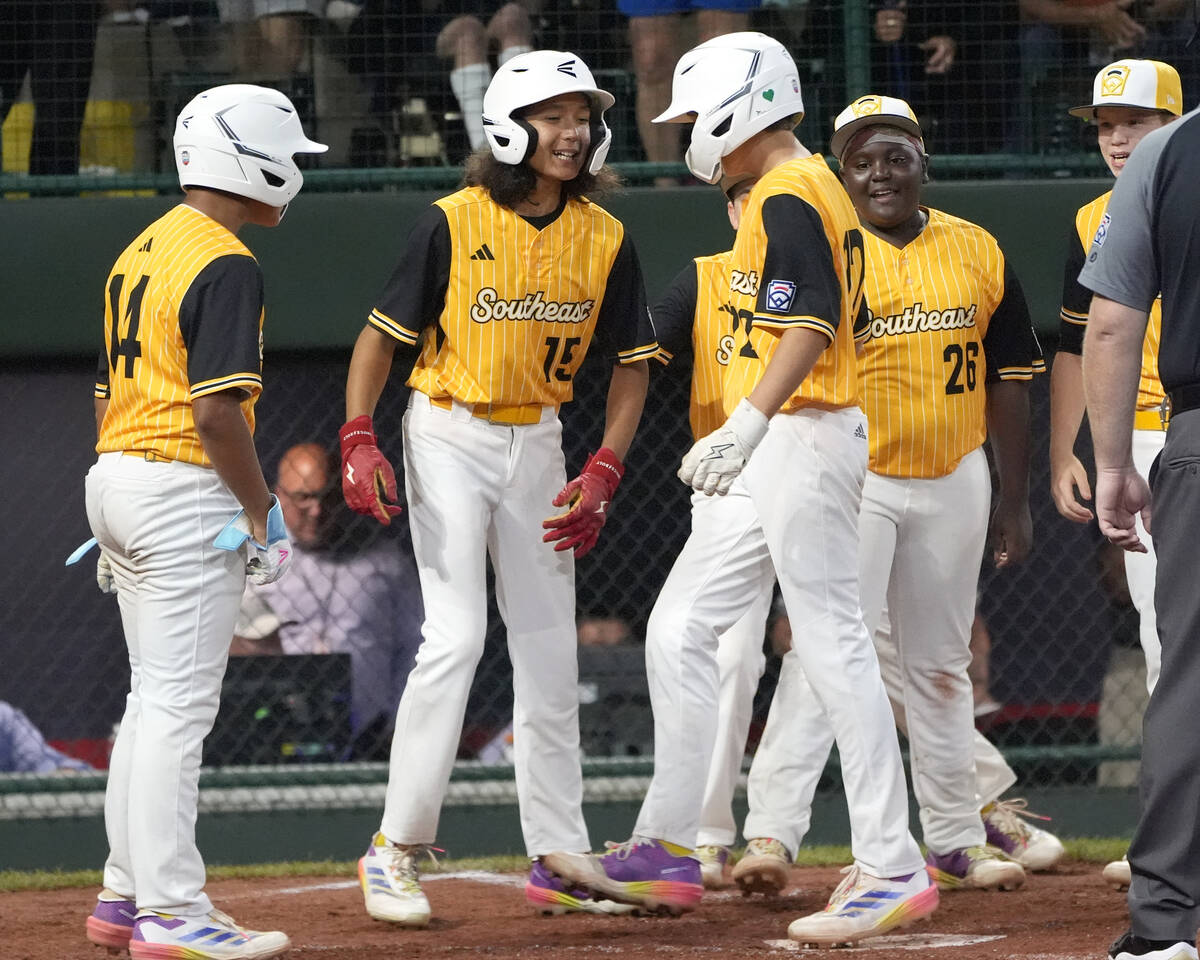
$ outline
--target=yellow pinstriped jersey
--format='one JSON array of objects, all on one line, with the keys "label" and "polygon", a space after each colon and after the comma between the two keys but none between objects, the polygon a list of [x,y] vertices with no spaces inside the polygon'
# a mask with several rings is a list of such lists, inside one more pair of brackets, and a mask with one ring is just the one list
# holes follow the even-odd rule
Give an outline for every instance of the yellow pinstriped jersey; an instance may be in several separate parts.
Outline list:
[{"label": "yellow pinstriped jersey", "polygon": [[682,271],[652,310],[655,329],[661,348],[657,359],[665,363],[673,359],[675,353],[690,345],[693,355],[689,408],[689,422],[694,439],[700,439],[721,426],[726,420],[723,401],[723,377],[733,354],[738,318],[736,310],[729,302],[728,273],[732,250],[710,256],[698,257]]},{"label": "yellow pinstriped jersey", "polygon": [[[1079,284],[1078,277],[1087,253],[1102,223],[1112,190],[1081,207],[1077,212],[1073,230],[1068,239],[1068,253],[1064,276],[1063,298],[1060,313],[1060,349],[1077,354],[1082,354],[1082,343],[1093,292]],[[1161,296],[1156,298],[1150,310],[1143,344],[1137,406],[1139,410],[1157,409],[1163,401],[1164,393],[1158,373],[1158,355],[1161,333]]]},{"label": "yellow pinstriped jersey", "polygon": [[729,289],[740,320],[733,355],[724,383],[724,407],[728,413],[757,386],[784,330],[799,327],[816,330],[831,341],[797,391],[781,406],[781,412],[791,412],[810,403],[842,408],[857,402],[854,329],[862,305],[863,241],[856,214],[839,180],[831,173],[823,157],[818,155],[783,163],[763,176],[748,195],[731,258]]},{"label": "yellow pinstriped jersey", "polygon": [[653,357],[658,348],[649,319],[640,269],[621,223],[597,205],[582,199],[569,200],[555,215],[528,219],[492,201],[484,188],[468,187],[440,200],[415,227],[398,266],[368,322],[403,343],[421,345],[408,385],[430,396],[474,404],[558,406],[572,397],[572,382],[595,335],[617,362],[628,363]]},{"label": "yellow pinstriped jersey", "polygon": [[99,364],[94,396],[108,401],[96,448],[97,452],[134,451],[211,467],[196,430],[191,404],[196,398],[230,389],[242,391],[241,407],[252,432],[254,427],[254,404],[261,389],[261,350],[263,298],[261,271],[247,248],[226,228],[187,204],[178,205],[148,227],[120,254],[105,284],[104,348]]},{"label": "yellow pinstriped jersey", "polygon": [[935,210],[928,210],[928,222],[919,236],[901,249],[865,230],[866,269],[865,290],[869,321],[859,367],[860,402],[869,422],[870,470],[886,476],[928,478],[944,476],[953,471],[963,456],[980,446],[986,437],[986,381],[1029,380],[1043,365],[1023,293],[995,240],[987,231],[969,222]]}]

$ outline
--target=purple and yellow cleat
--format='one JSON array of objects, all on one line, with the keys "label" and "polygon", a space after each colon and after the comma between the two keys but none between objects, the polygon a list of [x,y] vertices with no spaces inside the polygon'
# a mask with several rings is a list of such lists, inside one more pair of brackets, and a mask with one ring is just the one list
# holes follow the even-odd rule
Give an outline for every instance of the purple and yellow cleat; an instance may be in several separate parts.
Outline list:
[{"label": "purple and yellow cleat", "polygon": [[606,899],[635,906],[642,912],[676,915],[695,909],[703,894],[700,864],[686,848],[655,839],[635,837],[625,843],[613,847],[604,855],[556,853],[543,856],[542,861],[547,870],[564,881],[570,887],[589,891],[595,899]]}]

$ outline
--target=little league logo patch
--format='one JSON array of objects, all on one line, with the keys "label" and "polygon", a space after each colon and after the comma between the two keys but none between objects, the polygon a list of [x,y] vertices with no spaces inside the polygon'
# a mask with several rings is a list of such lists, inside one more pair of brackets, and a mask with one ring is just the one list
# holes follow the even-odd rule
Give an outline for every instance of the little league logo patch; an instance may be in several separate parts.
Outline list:
[{"label": "little league logo patch", "polygon": [[1099,251],[1105,240],[1108,228],[1111,221],[1110,214],[1106,211],[1102,219],[1094,237],[1090,249],[1088,257],[1088,262],[1095,262],[1098,256]]},{"label": "little league logo patch", "polygon": [[1101,92],[1104,97],[1120,96],[1123,92],[1131,70],[1125,66],[1117,66],[1106,71],[1101,83]]},{"label": "little league logo patch", "polygon": [[767,308],[775,312],[785,312],[791,307],[796,289],[795,282],[783,280],[773,280],[768,283],[766,294],[766,302]]}]

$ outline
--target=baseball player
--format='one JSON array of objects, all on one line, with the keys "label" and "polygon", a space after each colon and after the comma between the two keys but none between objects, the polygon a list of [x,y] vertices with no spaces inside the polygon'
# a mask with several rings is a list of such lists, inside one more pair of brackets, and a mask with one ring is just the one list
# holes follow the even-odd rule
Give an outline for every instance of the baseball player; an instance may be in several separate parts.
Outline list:
[{"label": "baseball player", "polygon": [[759,178],[745,205],[729,267],[729,302],[737,309],[738,327],[722,389],[727,421],[689,450],[678,474],[692,489],[719,496],[705,532],[690,536],[666,581],[647,626],[647,666],[655,724],[655,773],[630,840],[602,858],[555,856],[546,863],[566,878],[604,896],[677,910],[693,907],[702,892],[698,863],[689,856],[697,837],[702,803],[696,785],[705,781],[713,752],[718,697],[717,638],[745,615],[772,570],[779,581],[803,666],[836,732],[844,766],[856,861],[824,911],[792,922],[788,936],[812,943],[850,943],[926,916],[936,908],[939,896],[908,827],[907,798],[895,729],[871,641],[859,613],[857,513],[867,460],[866,421],[856,403],[855,322],[865,318],[863,239],[852,205],[822,157],[810,154],[794,136],[804,110],[795,64],[783,45],[763,34],[744,32],[717,37],[686,52],[675,67],[672,101],[659,122],[694,120],[686,162],[702,180]]},{"label": "baseball player", "polygon": [[[404,418],[405,483],[413,545],[425,604],[424,637],[398,709],[383,819],[358,869],[368,914],[408,927],[427,924],[431,911],[417,879],[416,861],[434,840],[474,670],[483,649],[486,624],[485,560],[491,556],[514,675],[515,768],[523,831],[529,856],[590,849],[582,815],[575,626],[574,560],[594,546],[624,469],[622,463],[640,417],[648,381],[647,359],[657,352],[638,259],[621,223],[583,195],[613,179],[603,166],[612,136],[602,116],[615,99],[595,85],[590,69],[574,54],[543,50],[512,58],[498,70],[486,93],[483,121],[491,147],[472,156],[464,189],[437,201],[419,220],[354,349],[347,384],[347,422],[341,429],[344,497],[352,508],[387,523],[397,511],[394,472],[378,447],[371,420],[398,347],[420,349],[407,384],[413,387]],[[594,339],[613,363],[602,446],[567,484],[557,409],[572,396],[572,381]],[[534,905],[595,910],[585,895],[573,896],[536,861],[525,893]],[[552,506],[562,513],[543,520]]]},{"label": "baseball player", "polygon": [[[1107,227],[1106,211],[1112,190],[1079,208],[1068,238],[1058,344],[1051,375],[1051,492],[1060,515],[1079,524],[1090,522],[1094,514],[1079,501],[1092,499],[1086,470],[1073,451],[1085,409],[1082,375],[1082,346],[1093,292],[1079,283],[1078,276],[1094,237]],[[1100,152],[1113,176],[1117,178],[1135,147],[1145,134],[1178,118],[1183,108],[1180,77],[1173,66],[1154,60],[1123,59],[1107,65],[1095,75],[1092,102],[1068,111],[1095,124]],[[1164,392],[1158,376],[1158,351],[1161,327],[1161,302],[1158,298],[1151,307],[1142,353],[1141,374],[1132,440],[1134,463],[1144,477],[1163,447],[1168,418]],[[1155,556],[1151,541],[1140,524],[1137,532],[1147,547],[1146,553],[1125,551],[1125,570],[1130,596],[1140,618],[1139,639],[1145,655],[1147,688],[1153,690],[1160,670],[1160,648],[1154,608]],[[1115,887],[1126,890],[1130,881],[1129,863],[1124,859],[1107,864],[1102,874]]]},{"label": "baseball player", "polygon": [[236,83],[207,90],[188,103],[177,118],[173,148],[185,200],[142,231],[118,258],[104,285],[104,343],[95,390],[99,458],[86,477],[86,502],[90,525],[102,551],[96,574],[102,589],[117,594],[131,667],[131,689],[112,753],[105,806],[109,852],[99,901],[86,926],[89,939],[106,947],[129,950],[132,957],[265,958],[289,949],[285,933],[247,931],[214,907],[204,891],[205,869],[194,839],[202,742],[214,723],[233,629],[247,573],[257,583],[271,582],[283,572],[291,552],[278,502],[267,489],[253,443],[254,406],[261,389],[263,279],[257,262],[236,235],[245,224],[274,227],[304,182],[292,154],[325,152],[326,146],[307,139],[291,101],[272,89]]},{"label": "baseball player", "polygon": [[[720,679],[717,732],[706,786],[695,855],[700,861],[703,885],[712,890],[729,886],[730,850],[738,832],[732,811],[732,801],[740,771],[753,710],[753,699],[766,662],[762,643],[775,582],[773,570],[765,570],[754,601],[744,616],[718,638],[717,656]],[[739,318],[736,306],[730,302],[729,269],[732,250],[697,258],[680,273],[652,310],[660,347],[659,359],[667,363],[679,352],[690,351],[693,358],[689,418],[694,441],[708,435],[724,422],[722,375],[732,359]],[[720,520],[720,499],[692,493],[692,533],[703,537],[710,515]],[[730,222],[736,232],[743,206],[756,180],[748,178],[724,185]]]},{"label": "baseball player", "polygon": [[[841,176],[865,231],[866,298],[871,310],[859,372],[859,397],[871,425],[870,465],[863,488],[859,564],[864,620],[876,639],[883,675],[910,743],[914,790],[919,803],[930,873],[942,888],[1012,889],[1024,881],[1023,866],[989,841],[980,811],[968,646],[991,501],[991,480],[982,442],[989,433],[1002,489],[990,524],[997,566],[1019,563],[1032,542],[1028,498],[1028,383],[1043,364],[1020,285],[994,239],[983,228],[919,204],[928,163],[918,121],[904,100],[870,94],[853,102],[836,118],[831,150],[841,163]],[[810,802],[833,739],[798,657],[785,657],[776,698],[749,777],[748,851],[769,840],[795,852],[810,818]],[[880,630],[885,605],[890,626]]]}]

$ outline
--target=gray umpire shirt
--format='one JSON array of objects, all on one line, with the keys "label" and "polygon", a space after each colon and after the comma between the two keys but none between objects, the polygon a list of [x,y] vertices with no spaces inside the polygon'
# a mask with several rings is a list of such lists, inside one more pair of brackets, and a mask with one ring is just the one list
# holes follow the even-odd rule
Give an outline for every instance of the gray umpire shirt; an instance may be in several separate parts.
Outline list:
[{"label": "gray umpire shirt", "polygon": [[1200,176],[1200,108],[1147,135],[1138,145],[1123,169],[1079,276],[1080,283],[1100,295],[1137,310],[1148,311],[1160,289],[1163,297],[1163,321],[1159,352],[1159,374],[1167,392],[1188,384],[1200,384],[1200,215]]}]

